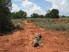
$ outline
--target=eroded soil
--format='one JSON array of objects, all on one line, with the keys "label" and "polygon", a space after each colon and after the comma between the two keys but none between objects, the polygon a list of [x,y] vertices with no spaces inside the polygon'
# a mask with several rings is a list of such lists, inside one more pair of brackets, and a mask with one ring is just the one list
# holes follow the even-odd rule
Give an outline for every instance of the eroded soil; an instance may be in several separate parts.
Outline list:
[{"label": "eroded soil", "polygon": [[[69,32],[63,31],[47,30],[45,30],[45,29],[38,26],[36,26],[31,23],[28,23],[25,19],[24,21],[25,25],[24,30],[21,30],[13,33],[13,34],[5,36],[0,36],[0,52],[69,52]],[[34,48],[32,43],[33,41],[33,36],[35,33],[39,33],[37,32],[41,33],[42,37],[43,45],[36,48]]]}]

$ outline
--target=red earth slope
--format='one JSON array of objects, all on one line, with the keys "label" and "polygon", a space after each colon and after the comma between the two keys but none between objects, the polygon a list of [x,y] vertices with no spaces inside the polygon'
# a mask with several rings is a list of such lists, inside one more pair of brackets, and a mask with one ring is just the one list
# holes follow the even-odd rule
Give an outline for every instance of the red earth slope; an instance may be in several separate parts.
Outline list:
[{"label": "red earth slope", "polygon": [[[69,36],[69,32],[63,31],[47,30],[46,30],[38,26],[36,26],[31,23],[28,23],[25,19],[24,21],[25,25],[24,30],[18,31],[13,33],[13,34],[5,36],[0,36],[0,52],[69,52],[69,39],[68,34]],[[36,33],[39,33],[37,32],[41,33],[43,40],[42,38],[43,42],[43,46],[42,46],[35,48],[32,46],[33,39],[33,35]]]}]

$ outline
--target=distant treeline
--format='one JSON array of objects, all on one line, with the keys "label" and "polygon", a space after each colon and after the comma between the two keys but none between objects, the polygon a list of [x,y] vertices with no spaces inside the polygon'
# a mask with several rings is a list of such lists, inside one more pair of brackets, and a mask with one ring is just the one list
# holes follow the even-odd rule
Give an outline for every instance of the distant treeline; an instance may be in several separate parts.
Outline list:
[{"label": "distant treeline", "polygon": [[[59,10],[57,9],[51,9],[53,10],[49,10],[45,15],[40,15],[36,13],[34,13],[29,17],[34,18],[60,18],[59,14]],[[17,12],[12,12],[11,14],[11,18],[15,19],[26,18],[27,18],[27,13],[21,10]],[[62,17],[65,17],[63,14]]]}]

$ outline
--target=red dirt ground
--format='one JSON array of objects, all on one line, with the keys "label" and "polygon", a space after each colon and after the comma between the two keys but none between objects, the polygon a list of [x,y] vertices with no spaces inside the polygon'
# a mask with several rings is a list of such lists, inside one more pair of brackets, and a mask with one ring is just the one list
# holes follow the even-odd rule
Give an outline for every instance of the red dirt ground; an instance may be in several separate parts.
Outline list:
[{"label": "red dirt ground", "polygon": [[69,23],[69,20],[62,19],[58,20],[60,19],[54,19],[53,22],[64,23]]},{"label": "red dirt ground", "polygon": [[[0,36],[0,52],[69,52],[69,32],[63,31],[47,30],[46,30],[38,26],[36,26],[31,23],[28,23],[25,19],[24,21],[25,25],[24,30],[21,30],[13,33],[13,34],[5,36]],[[43,44],[43,46],[38,46],[40,47],[34,48],[32,45],[33,40],[33,36],[35,33],[39,33],[37,32],[41,33],[43,40],[42,38]]]}]

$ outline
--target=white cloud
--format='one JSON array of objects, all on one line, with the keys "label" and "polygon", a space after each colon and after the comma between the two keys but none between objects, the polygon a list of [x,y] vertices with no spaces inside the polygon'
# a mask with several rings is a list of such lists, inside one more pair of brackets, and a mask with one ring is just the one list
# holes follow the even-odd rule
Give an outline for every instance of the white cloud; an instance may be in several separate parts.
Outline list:
[{"label": "white cloud", "polygon": [[11,0],[15,2],[20,2],[24,0]]},{"label": "white cloud", "polygon": [[20,10],[20,9],[16,4],[12,4],[12,8],[11,12],[16,12]]},{"label": "white cloud", "polygon": [[23,8],[27,13],[29,17],[32,13],[36,13],[44,15],[46,13],[43,9],[42,10],[40,6],[36,5],[36,4],[31,2],[27,0],[23,1],[22,4]]},{"label": "white cloud", "polygon": [[60,15],[69,15],[69,0],[45,0],[51,2],[52,4],[52,8],[50,9],[56,8],[54,9],[59,9],[60,13]]}]

